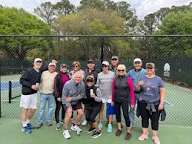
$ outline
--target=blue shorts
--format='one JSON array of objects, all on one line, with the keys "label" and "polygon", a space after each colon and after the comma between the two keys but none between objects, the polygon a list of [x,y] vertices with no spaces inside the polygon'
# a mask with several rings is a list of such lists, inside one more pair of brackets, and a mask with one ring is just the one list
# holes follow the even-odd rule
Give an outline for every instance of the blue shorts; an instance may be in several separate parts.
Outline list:
[{"label": "blue shorts", "polygon": [[115,107],[110,104],[112,103],[107,103],[106,106],[107,106],[106,113],[107,118],[109,115],[115,115],[116,114]]}]

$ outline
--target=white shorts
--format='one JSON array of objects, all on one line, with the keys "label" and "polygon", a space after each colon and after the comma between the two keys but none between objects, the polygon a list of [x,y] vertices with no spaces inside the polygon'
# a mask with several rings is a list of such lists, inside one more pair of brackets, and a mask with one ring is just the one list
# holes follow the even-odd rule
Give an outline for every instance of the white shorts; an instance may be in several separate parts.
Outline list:
[{"label": "white shorts", "polygon": [[29,95],[21,95],[20,103],[20,107],[25,109],[29,109],[29,108],[33,109],[37,109],[37,93]]}]

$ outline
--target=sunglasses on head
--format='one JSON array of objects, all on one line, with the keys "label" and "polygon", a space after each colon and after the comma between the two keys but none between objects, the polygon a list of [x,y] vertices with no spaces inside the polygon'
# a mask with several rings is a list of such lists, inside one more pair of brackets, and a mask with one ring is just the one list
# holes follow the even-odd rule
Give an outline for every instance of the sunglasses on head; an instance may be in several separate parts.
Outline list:
[{"label": "sunglasses on head", "polygon": [[142,62],[139,61],[137,61],[133,64],[140,64]]},{"label": "sunglasses on head", "polygon": [[120,72],[124,72],[126,70],[122,69],[118,69],[117,71]]}]

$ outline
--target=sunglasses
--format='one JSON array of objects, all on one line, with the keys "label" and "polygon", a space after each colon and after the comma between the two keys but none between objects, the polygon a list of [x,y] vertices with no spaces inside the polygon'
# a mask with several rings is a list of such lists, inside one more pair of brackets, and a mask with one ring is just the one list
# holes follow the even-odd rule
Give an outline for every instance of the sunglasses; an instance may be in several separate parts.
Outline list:
[{"label": "sunglasses", "polygon": [[119,59],[114,58],[110,60],[116,61]]},{"label": "sunglasses", "polygon": [[92,80],[88,80],[90,79],[86,80],[86,82],[95,82],[91,79]]},{"label": "sunglasses", "polygon": [[108,66],[103,64],[102,67],[108,67]]},{"label": "sunglasses", "polygon": [[124,72],[125,70],[122,69],[121,71],[120,69],[116,71],[120,72]]},{"label": "sunglasses", "polygon": [[36,61],[36,63],[42,63],[42,61]]},{"label": "sunglasses", "polygon": [[147,69],[153,69],[153,67],[147,67]]},{"label": "sunglasses", "polygon": [[141,64],[141,62],[137,61],[133,64]]},{"label": "sunglasses", "polygon": [[74,65],[73,67],[80,67],[78,65]]}]

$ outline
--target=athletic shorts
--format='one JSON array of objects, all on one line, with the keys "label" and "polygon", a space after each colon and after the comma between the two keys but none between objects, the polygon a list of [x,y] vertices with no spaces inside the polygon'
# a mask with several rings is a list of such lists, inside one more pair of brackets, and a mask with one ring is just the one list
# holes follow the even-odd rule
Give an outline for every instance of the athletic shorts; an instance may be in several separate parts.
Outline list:
[{"label": "athletic shorts", "polygon": [[72,106],[72,110],[77,111],[75,110],[82,109],[82,104],[80,100],[77,104],[73,105]]},{"label": "athletic shorts", "polygon": [[37,93],[33,93],[35,94],[25,95],[21,95],[20,103],[20,107],[26,109],[37,109]]},{"label": "athletic shorts", "polygon": [[112,103],[107,103],[106,116],[108,117],[110,115],[115,115],[116,114],[115,107],[110,104]]}]

